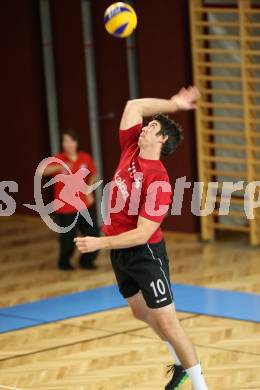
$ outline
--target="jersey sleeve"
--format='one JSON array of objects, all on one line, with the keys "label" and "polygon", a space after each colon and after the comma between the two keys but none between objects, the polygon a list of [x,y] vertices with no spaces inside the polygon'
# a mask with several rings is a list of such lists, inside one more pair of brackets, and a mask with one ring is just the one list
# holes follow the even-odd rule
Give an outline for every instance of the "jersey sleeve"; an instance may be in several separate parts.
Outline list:
[{"label": "jersey sleeve", "polygon": [[139,210],[139,215],[147,219],[161,224],[163,220],[169,209],[169,207],[172,201],[172,190],[168,178],[161,175],[152,175],[151,173],[144,183],[143,194],[143,200]]},{"label": "jersey sleeve", "polygon": [[141,132],[142,127],[142,123],[139,123],[125,130],[120,129],[119,133],[120,143],[121,149],[122,151],[134,144],[137,144],[138,142],[139,136]]}]

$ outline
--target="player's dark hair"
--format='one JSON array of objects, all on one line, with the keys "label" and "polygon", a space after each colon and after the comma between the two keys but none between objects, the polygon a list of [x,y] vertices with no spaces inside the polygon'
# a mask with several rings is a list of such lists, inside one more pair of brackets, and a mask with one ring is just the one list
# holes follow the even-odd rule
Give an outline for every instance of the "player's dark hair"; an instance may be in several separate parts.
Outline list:
[{"label": "player's dark hair", "polygon": [[167,156],[175,151],[178,146],[182,141],[184,137],[182,128],[176,122],[171,119],[166,115],[162,114],[158,114],[152,118],[157,121],[161,124],[161,129],[158,134],[159,135],[168,136],[168,138],[164,144],[162,146],[161,152],[161,156]]},{"label": "player's dark hair", "polygon": [[77,142],[78,146],[78,151],[81,147],[81,141],[80,136],[74,129],[68,128],[70,129],[64,129],[66,130],[62,131],[61,136],[61,144],[63,140],[64,135],[65,136],[66,135],[70,136],[73,140]]}]

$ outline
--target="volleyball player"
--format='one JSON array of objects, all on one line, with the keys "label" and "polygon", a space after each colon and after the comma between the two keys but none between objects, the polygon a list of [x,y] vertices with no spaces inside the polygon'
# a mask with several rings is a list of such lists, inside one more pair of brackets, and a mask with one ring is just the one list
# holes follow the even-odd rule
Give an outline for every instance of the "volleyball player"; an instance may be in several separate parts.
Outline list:
[{"label": "volleyball player", "polygon": [[[189,376],[195,390],[207,390],[207,388],[195,350],[191,342],[185,333],[177,317],[174,304],[169,275],[168,258],[160,226],[166,214],[172,199],[172,193],[167,172],[160,159],[174,152],[182,140],[182,129],[164,114],[172,114],[180,110],[191,110],[196,108],[196,103],[199,97],[199,92],[196,87],[182,88],[178,93],[168,100],[147,98],[129,101],[126,106],[121,121],[120,129],[121,158],[113,179],[113,187],[110,207],[114,208],[117,203],[123,205],[117,213],[112,210],[103,228],[105,237],[81,237],[75,239],[78,248],[83,254],[101,249],[111,249],[111,260],[121,294],[126,298],[135,317],[146,322],[166,343],[173,356],[174,362],[169,371],[174,375],[164,389],[169,390],[177,389]],[[143,118],[152,116],[153,120],[143,127]],[[138,212],[134,213],[138,199]],[[133,195],[136,191],[136,200]]]}]

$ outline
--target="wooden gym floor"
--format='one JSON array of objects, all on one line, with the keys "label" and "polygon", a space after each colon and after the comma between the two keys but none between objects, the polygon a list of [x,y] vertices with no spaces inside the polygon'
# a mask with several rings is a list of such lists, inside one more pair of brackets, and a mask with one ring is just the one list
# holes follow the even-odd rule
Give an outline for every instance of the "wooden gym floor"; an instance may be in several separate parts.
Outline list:
[{"label": "wooden gym floor", "polygon": [[[171,363],[171,358],[165,346],[146,325],[133,319],[128,308],[121,308],[1,334],[0,339],[0,388],[64,390],[134,390],[163,389],[166,382],[165,371],[166,365]],[[1,307],[30,302],[44,298],[114,284],[115,280],[110,265],[107,252],[101,253],[98,260],[99,269],[95,271],[77,270],[67,273],[56,270],[57,244],[56,236],[37,218],[14,217],[6,218],[2,217],[0,225],[1,261],[1,276],[0,293]],[[210,390],[231,389],[260,389],[260,324],[187,313],[178,313],[183,325],[196,345],[200,357]],[[166,237],[171,261],[171,275],[174,282],[247,292],[260,293],[260,248],[252,249],[242,242],[205,244],[195,241],[182,240],[168,233]],[[181,389],[191,390],[191,384],[187,381]],[[75,253],[74,265],[77,265]]]}]

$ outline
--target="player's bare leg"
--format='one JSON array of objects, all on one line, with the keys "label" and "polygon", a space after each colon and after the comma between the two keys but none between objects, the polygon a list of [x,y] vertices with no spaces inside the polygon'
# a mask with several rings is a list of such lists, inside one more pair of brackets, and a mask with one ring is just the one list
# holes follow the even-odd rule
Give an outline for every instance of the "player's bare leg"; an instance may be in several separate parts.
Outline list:
[{"label": "player's bare leg", "polygon": [[174,305],[170,305],[156,309],[151,309],[147,306],[145,301],[141,292],[140,292],[127,300],[133,313],[136,318],[145,322],[154,330],[163,341],[168,341],[172,345],[184,368],[192,367],[198,363],[198,359],[193,345],[183,329],[177,317]]},{"label": "player's bare leg", "polygon": [[[176,373],[184,378],[184,373],[181,371],[183,366],[189,375],[195,390],[202,390],[207,389],[200,367],[196,353],[192,343],[182,327],[177,317],[174,305],[173,304],[157,309],[152,309],[147,306],[142,294],[141,291],[127,300],[133,313],[136,318],[145,322],[155,331],[162,340],[170,344],[172,348],[172,352],[174,359],[178,363],[177,367],[179,371],[174,374],[173,378],[166,387],[166,389],[175,389],[174,384],[171,388],[172,383],[175,382]],[[182,363],[182,367],[178,365]]]},{"label": "player's bare leg", "polygon": [[132,312],[135,318],[141,321],[143,321],[147,323],[163,341],[166,341],[163,336],[163,334],[160,334],[158,329],[154,329],[153,324],[148,323],[148,306],[147,306],[142,293],[140,290],[138,293],[128,299],[128,302]]},{"label": "player's bare leg", "polygon": [[162,335],[164,341],[168,341],[172,345],[184,368],[186,369],[195,365],[198,363],[198,359],[196,355],[195,350],[192,343],[184,331],[176,314],[176,312],[173,304],[157,309],[152,309],[148,308],[147,319],[148,324],[151,324],[152,328],[157,332]]}]

